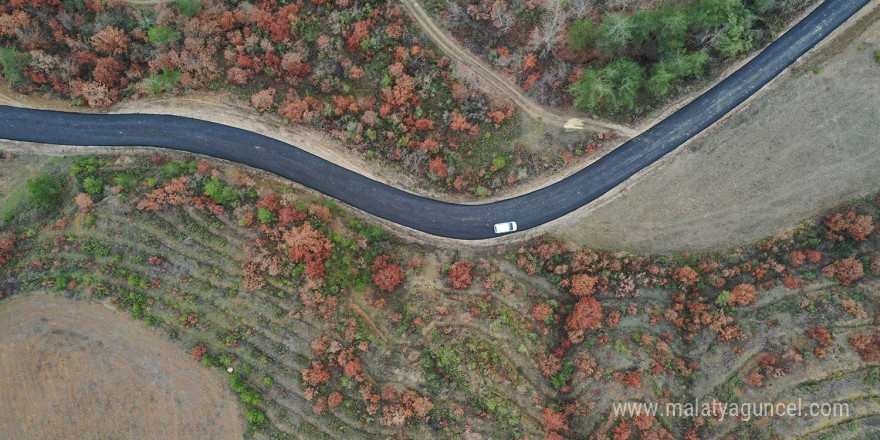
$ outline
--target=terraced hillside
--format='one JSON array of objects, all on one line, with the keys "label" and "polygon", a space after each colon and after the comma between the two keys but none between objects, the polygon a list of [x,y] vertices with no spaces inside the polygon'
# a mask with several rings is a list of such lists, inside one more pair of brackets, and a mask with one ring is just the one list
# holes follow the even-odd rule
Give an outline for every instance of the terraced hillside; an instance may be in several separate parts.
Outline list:
[{"label": "terraced hillside", "polygon": [[[877,276],[880,238],[873,230],[880,213],[873,199],[843,207],[793,233],[722,254],[646,256],[575,249],[549,236],[515,249],[468,251],[416,246],[400,240],[326,200],[269,177],[226,164],[183,156],[68,157],[49,161],[7,156],[0,164],[0,175],[32,162],[41,170],[24,185],[12,185],[0,211],[0,290],[5,296],[50,290],[81,300],[107,302],[156,329],[201,364],[227,377],[249,426],[243,435],[258,438],[532,438],[699,439],[870,438],[878,432],[880,365]],[[618,416],[612,405],[627,402],[687,402],[698,398],[703,402],[791,401],[848,403],[849,416],[811,418]]]}]

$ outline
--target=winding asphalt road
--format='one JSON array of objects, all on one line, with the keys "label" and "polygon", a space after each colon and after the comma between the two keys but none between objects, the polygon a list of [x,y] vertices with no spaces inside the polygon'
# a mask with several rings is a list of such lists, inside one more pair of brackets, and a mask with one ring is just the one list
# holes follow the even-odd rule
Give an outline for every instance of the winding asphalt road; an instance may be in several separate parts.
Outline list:
[{"label": "winding asphalt road", "polygon": [[809,15],[739,70],[677,112],[582,170],[563,180],[525,195],[492,203],[468,205],[447,203],[415,195],[370,179],[320,158],[291,145],[251,132],[219,124],[176,116],[135,114],[107,115],[69,113],[0,106],[0,138],[14,140],[66,145],[97,146],[155,146],[207,155],[256,167],[295,181],[376,216],[433,235],[466,240],[495,238],[492,224],[516,220],[520,231],[554,220],[594,200],[681,145],[742,103],[866,4],[870,0],[827,0]]}]

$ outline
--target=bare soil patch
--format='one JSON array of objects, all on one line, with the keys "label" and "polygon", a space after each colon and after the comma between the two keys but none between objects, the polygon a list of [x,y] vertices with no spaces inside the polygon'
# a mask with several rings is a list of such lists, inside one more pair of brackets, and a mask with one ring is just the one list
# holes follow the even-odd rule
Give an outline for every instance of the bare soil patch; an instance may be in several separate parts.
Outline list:
[{"label": "bare soil patch", "polygon": [[234,399],[219,377],[189,358],[178,348],[124,315],[94,303],[77,302],[50,295],[35,295],[7,300],[0,305],[0,329],[4,342],[0,355],[0,389],[4,390],[0,404],[0,430],[6,439],[112,438],[177,439],[206,438],[222,439],[241,438],[244,432],[244,422]]},{"label": "bare soil patch", "polygon": [[826,49],[802,62],[804,68],[775,83],[774,88],[756,97],[749,106],[706,133],[626,187],[602,206],[585,209],[560,235],[564,238],[585,246],[656,252],[715,250],[745,244],[779,232],[817,214],[831,206],[876,190],[876,180],[880,175],[880,153],[875,146],[880,136],[880,90],[876,86],[880,66],[873,58],[873,52],[880,49],[880,23],[875,22],[831,57]]}]

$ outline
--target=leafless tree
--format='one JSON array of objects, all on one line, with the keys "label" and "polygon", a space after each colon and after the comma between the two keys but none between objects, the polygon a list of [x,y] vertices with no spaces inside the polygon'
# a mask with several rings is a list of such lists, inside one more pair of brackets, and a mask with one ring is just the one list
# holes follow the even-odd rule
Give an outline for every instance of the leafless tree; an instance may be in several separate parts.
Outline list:
[{"label": "leafless tree", "polygon": [[513,12],[508,8],[506,3],[502,0],[496,0],[493,4],[490,12],[493,22],[494,27],[504,34],[508,33],[512,27],[515,20]]},{"label": "leafless tree", "polygon": [[596,9],[596,0],[570,0],[568,3],[568,7],[572,19],[575,20],[586,16],[594,10]]},{"label": "leafless tree", "polygon": [[447,4],[448,20],[451,27],[457,27],[465,25],[469,23],[471,19],[468,14],[466,10],[460,6],[457,2],[451,0],[447,0]]},{"label": "leafless tree", "polygon": [[559,81],[564,84],[565,79],[567,78],[570,72],[570,67],[567,63],[557,60],[553,65],[546,69],[544,73],[535,84],[535,88],[541,93],[536,94],[540,103],[547,105],[556,106],[561,104],[560,97],[564,88],[557,86],[555,82]]},{"label": "leafless tree", "polygon": [[607,9],[615,11],[630,10],[638,9],[643,0],[606,0],[605,5]]},{"label": "leafless tree", "polygon": [[542,16],[541,23],[533,29],[529,42],[529,50],[533,52],[538,52],[543,56],[555,50],[562,39],[568,23],[569,18],[569,14],[564,5],[562,0],[550,0],[543,5],[547,9]]},{"label": "leafless tree", "polygon": [[409,175],[419,175],[423,174],[427,171],[428,155],[427,151],[423,149],[418,149],[408,153],[403,161],[404,171]]}]

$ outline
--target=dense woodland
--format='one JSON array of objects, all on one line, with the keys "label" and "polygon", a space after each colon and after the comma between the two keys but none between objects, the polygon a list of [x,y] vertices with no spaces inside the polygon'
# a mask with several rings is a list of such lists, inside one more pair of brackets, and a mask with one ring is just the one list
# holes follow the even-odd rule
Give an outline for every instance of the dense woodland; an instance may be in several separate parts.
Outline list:
[{"label": "dense woodland", "polygon": [[[350,0],[264,1],[180,0],[166,4],[133,6],[118,0],[16,0],[0,3],[0,63],[3,78],[19,92],[47,92],[70,99],[73,105],[106,107],[120,99],[196,90],[228,89],[261,112],[275,112],[289,122],[310,125],[339,139],[367,158],[384,161],[438,189],[486,196],[564,161],[557,155],[540,155],[541,148],[513,142],[519,132],[512,105],[467,89],[456,77],[448,59],[412,31],[407,17],[395,2]],[[586,150],[587,146],[575,145],[569,152]]]},{"label": "dense woodland", "polygon": [[769,42],[792,16],[809,4],[811,0],[681,0],[659,1],[621,0],[512,0],[479,1],[429,2],[433,12],[443,18],[456,37],[476,53],[483,55],[492,64],[512,76],[535,100],[554,106],[575,108],[602,115],[625,119],[642,115],[651,109],[678,95],[679,91],[719,66]]}]

